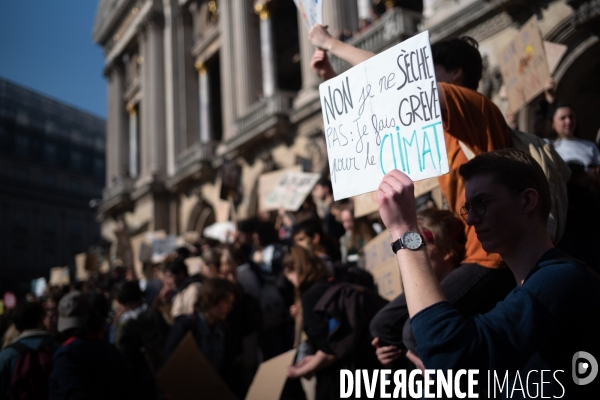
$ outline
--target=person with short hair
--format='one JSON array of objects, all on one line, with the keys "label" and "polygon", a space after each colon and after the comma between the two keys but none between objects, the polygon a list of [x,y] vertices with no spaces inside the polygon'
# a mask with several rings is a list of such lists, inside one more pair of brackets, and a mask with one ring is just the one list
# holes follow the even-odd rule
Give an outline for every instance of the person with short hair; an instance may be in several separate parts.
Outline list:
[{"label": "person with short hair", "polygon": [[199,292],[201,285],[201,276],[190,277],[184,259],[178,257],[166,265],[165,270],[166,287],[175,286],[175,293],[172,298],[171,317],[175,320],[178,318],[192,313],[194,309],[194,305],[197,301]]},{"label": "person with short hair", "polygon": [[600,278],[587,266],[554,247],[546,228],[551,204],[550,189],[542,169],[530,155],[515,149],[504,149],[478,155],[459,169],[466,186],[466,202],[460,210],[468,225],[473,227],[485,251],[500,254],[519,285],[489,312],[466,319],[446,299],[431,267],[425,246],[421,245],[414,234],[418,229],[415,207],[414,186],[409,177],[397,170],[390,171],[383,179],[377,192],[377,196],[381,217],[392,236],[410,244],[396,252],[404,287],[412,328],[418,344],[417,349],[425,368],[446,370],[477,369],[484,380],[488,369],[504,376],[505,371],[513,376],[519,369],[525,374],[546,369],[556,372],[555,378],[543,389],[546,396],[573,398],[592,398],[598,394],[600,379],[580,387],[571,377],[577,355],[586,352],[596,357],[600,356]]}]

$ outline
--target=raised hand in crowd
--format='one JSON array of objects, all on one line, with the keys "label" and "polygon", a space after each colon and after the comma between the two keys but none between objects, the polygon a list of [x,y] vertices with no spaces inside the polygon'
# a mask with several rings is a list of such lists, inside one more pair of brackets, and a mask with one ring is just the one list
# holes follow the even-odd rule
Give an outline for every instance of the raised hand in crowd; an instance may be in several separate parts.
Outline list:
[{"label": "raised hand in crowd", "polygon": [[353,66],[358,64],[376,55],[375,53],[363,50],[350,45],[332,37],[327,30],[327,28],[319,24],[316,24],[310,29],[308,37],[311,44],[320,49],[325,50],[337,57],[347,62]]},{"label": "raised hand in crowd", "polygon": [[556,98],[555,90],[556,88],[556,83],[553,78],[549,78],[544,87],[544,93],[546,101],[551,104],[555,102]]}]

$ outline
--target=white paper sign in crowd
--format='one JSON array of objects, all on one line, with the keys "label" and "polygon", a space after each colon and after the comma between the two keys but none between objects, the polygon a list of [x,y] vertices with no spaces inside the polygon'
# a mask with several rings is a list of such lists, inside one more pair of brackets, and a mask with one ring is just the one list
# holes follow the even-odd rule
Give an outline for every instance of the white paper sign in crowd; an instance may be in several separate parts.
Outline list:
[{"label": "white paper sign in crowd", "polygon": [[429,32],[425,31],[358,65],[338,76],[323,83],[319,86],[330,172],[335,200],[375,191],[386,173],[393,169],[402,171],[415,181],[441,175],[449,172],[441,115],[439,99],[429,39]]},{"label": "white paper sign in crowd", "polygon": [[311,192],[313,188],[320,178],[320,173],[310,173],[287,171],[281,178],[277,185],[265,200],[264,210],[276,210],[282,208],[287,211],[296,211],[300,208],[307,197]]},{"label": "white paper sign in crowd", "polygon": [[322,4],[323,0],[294,0],[297,7],[308,30],[316,23],[322,24]]}]

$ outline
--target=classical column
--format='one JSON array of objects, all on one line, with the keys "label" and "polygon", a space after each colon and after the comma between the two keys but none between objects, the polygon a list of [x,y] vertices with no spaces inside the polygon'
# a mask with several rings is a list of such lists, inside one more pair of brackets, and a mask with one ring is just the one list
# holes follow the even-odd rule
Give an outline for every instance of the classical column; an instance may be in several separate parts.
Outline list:
[{"label": "classical column", "polygon": [[195,65],[198,72],[198,87],[199,113],[200,135],[199,134],[200,143],[206,143],[210,142],[211,138],[210,104],[210,92],[208,76],[208,72],[204,63],[198,61]]},{"label": "classical column", "polygon": [[238,117],[246,115],[250,105],[256,101],[258,92],[261,92],[260,83],[260,68],[257,51],[259,45],[258,36],[258,19],[253,12],[251,0],[232,0],[233,32],[234,63],[233,67],[235,71],[236,83],[236,109]]},{"label": "classical column", "polygon": [[257,2],[255,5],[255,11],[260,20],[260,41],[261,55],[263,94],[264,98],[268,98],[272,96],[277,89],[277,77],[276,64],[274,52],[274,46],[272,34],[272,26],[270,12],[266,3]]},{"label": "classical column", "polygon": [[219,1],[219,24],[221,45],[220,54],[220,76],[222,93],[221,106],[223,118],[223,141],[231,139],[234,135],[234,124],[237,113],[235,106],[235,100],[236,96],[234,80],[234,76],[233,37],[232,38],[233,27],[231,15],[231,5],[230,1]]},{"label": "classical column", "polygon": [[139,172],[138,169],[138,132],[137,119],[138,121],[137,111],[136,107],[131,103],[127,103],[126,109],[129,115],[129,129],[128,133],[129,155],[129,162],[128,166],[129,176],[133,178],[137,177]]},{"label": "classical column", "polygon": [[193,21],[190,13],[185,7],[179,9],[178,22],[178,55],[179,59],[178,68],[178,87],[177,94],[179,98],[179,109],[177,109],[180,126],[180,134],[176,138],[175,147],[177,155],[198,141],[198,133],[199,129],[198,118],[198,95],[197,91],[198,83],[198,75],[194,68],[194,60],[190,50],[193,46]]},{"label": "classical column", "polygon": [[179,96],[177,95],[178,83],[177,72],[178,74],[178,65],[180,60],[178,54],[178,34],[177,19],[179,6],[176,1],[170,0],[163,0],[164,26],[163,32],[164,50],[164,75],[165,129],[166,147],[165,151],[166,157],[166,172],[169,177],[175,174],[175,161],[176,135],[180,135],[180,120],[178,116],[179,104]]},{"label": "classical column", "polygon": [[143,102],[147,104],[142,113],[142,142],[146,142],[144,154],[142,160],[142,175],[149,177],[154,175],[164,176],[166,167],[165,136],[165,102],[164,79],[164,54],[162,30],[163,24],[163,17],[159,14],[150,14],[146,22],[145,54],[143,62],[144,70]]},{"label": "classical column", "polygon": [[124,67],[120,62],[116,61],[108,68],[106,73],[108,78],[108,103],[107,142],[107,172],[106,176],[107,182],[107,186],[111,184],[113,178],[117,178],[123,176],[128,169],[128,145],[126,131],[126,119],[123,102],[123,96],[125,89],[125,74]]}]

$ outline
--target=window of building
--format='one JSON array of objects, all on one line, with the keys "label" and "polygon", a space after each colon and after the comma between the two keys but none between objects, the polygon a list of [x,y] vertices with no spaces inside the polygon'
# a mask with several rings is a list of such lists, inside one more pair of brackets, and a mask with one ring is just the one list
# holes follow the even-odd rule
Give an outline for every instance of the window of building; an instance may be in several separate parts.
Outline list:
[{"label": "window of building", "polygon": [[81,152],[80,152],[76,150],[72,150],[70,154],[69,161],[69,167],[73,169],[79,171],[83,169],[83,158]]},{"label": "window of building", "polygon": [[30,123],[30,119],[26,112],[22,110],[18,110],[16,114],[16,121],[17,125],[24,127],[28,127]]},{"label": "window of building", "polygon": [[82,223],[81,218],[77,217],[71,217],[70,224],[70,235],[72,239],[81,239],[82,233]]},{"label": "window of building", "polygon": [[27,156],[29,153],[29,137],[23,134],[19,133],[15,134],[15,141],[14,150],[15,154],[22,156]]},{"label": "window of building", "polygon": [[46,235],[52,236],[56,234],[57,227],[57,223],[56,216],[53,214],[48,213],[44,215],[43,220],[43,234]]},{"label": "window of building", "polygon": [[46,142],[44,145],[43,153],[43,157],[44,161],[53,165],[57,163],[58,159],[57,157],[58,153],[56,144]]},{"label": "window of building", "polygon": [[26,208],[16,208],[12,211],[13,227],[13,231],[21,233],[27,232],[28,228],[28,214]]},{"label": "window of building", "polygon": [[46,121],[44,125],[44,131],[47,135],[52,136],[53,136],[57,134],[59,130],[58,126],[52,121]]},{"label": "window of building", "polygon": [[43,175],[42,180],[42,184],[46,187],[51,188],[55,188],[56,186],[56,175],[52,173],[46,172]]},{"label": "window of building", "polygon": [[94,159],[93,172],[94,176],[98,177],[99,178],[103,178],[105,175],[105,162],[103,158],[99,157],[95,157]]},{"label": "window of building", "polygon": [[15,166],[13,169],[13,179],[19,183],[26,183],[28,180],[28,170],[24,167],[19,166]]}]

